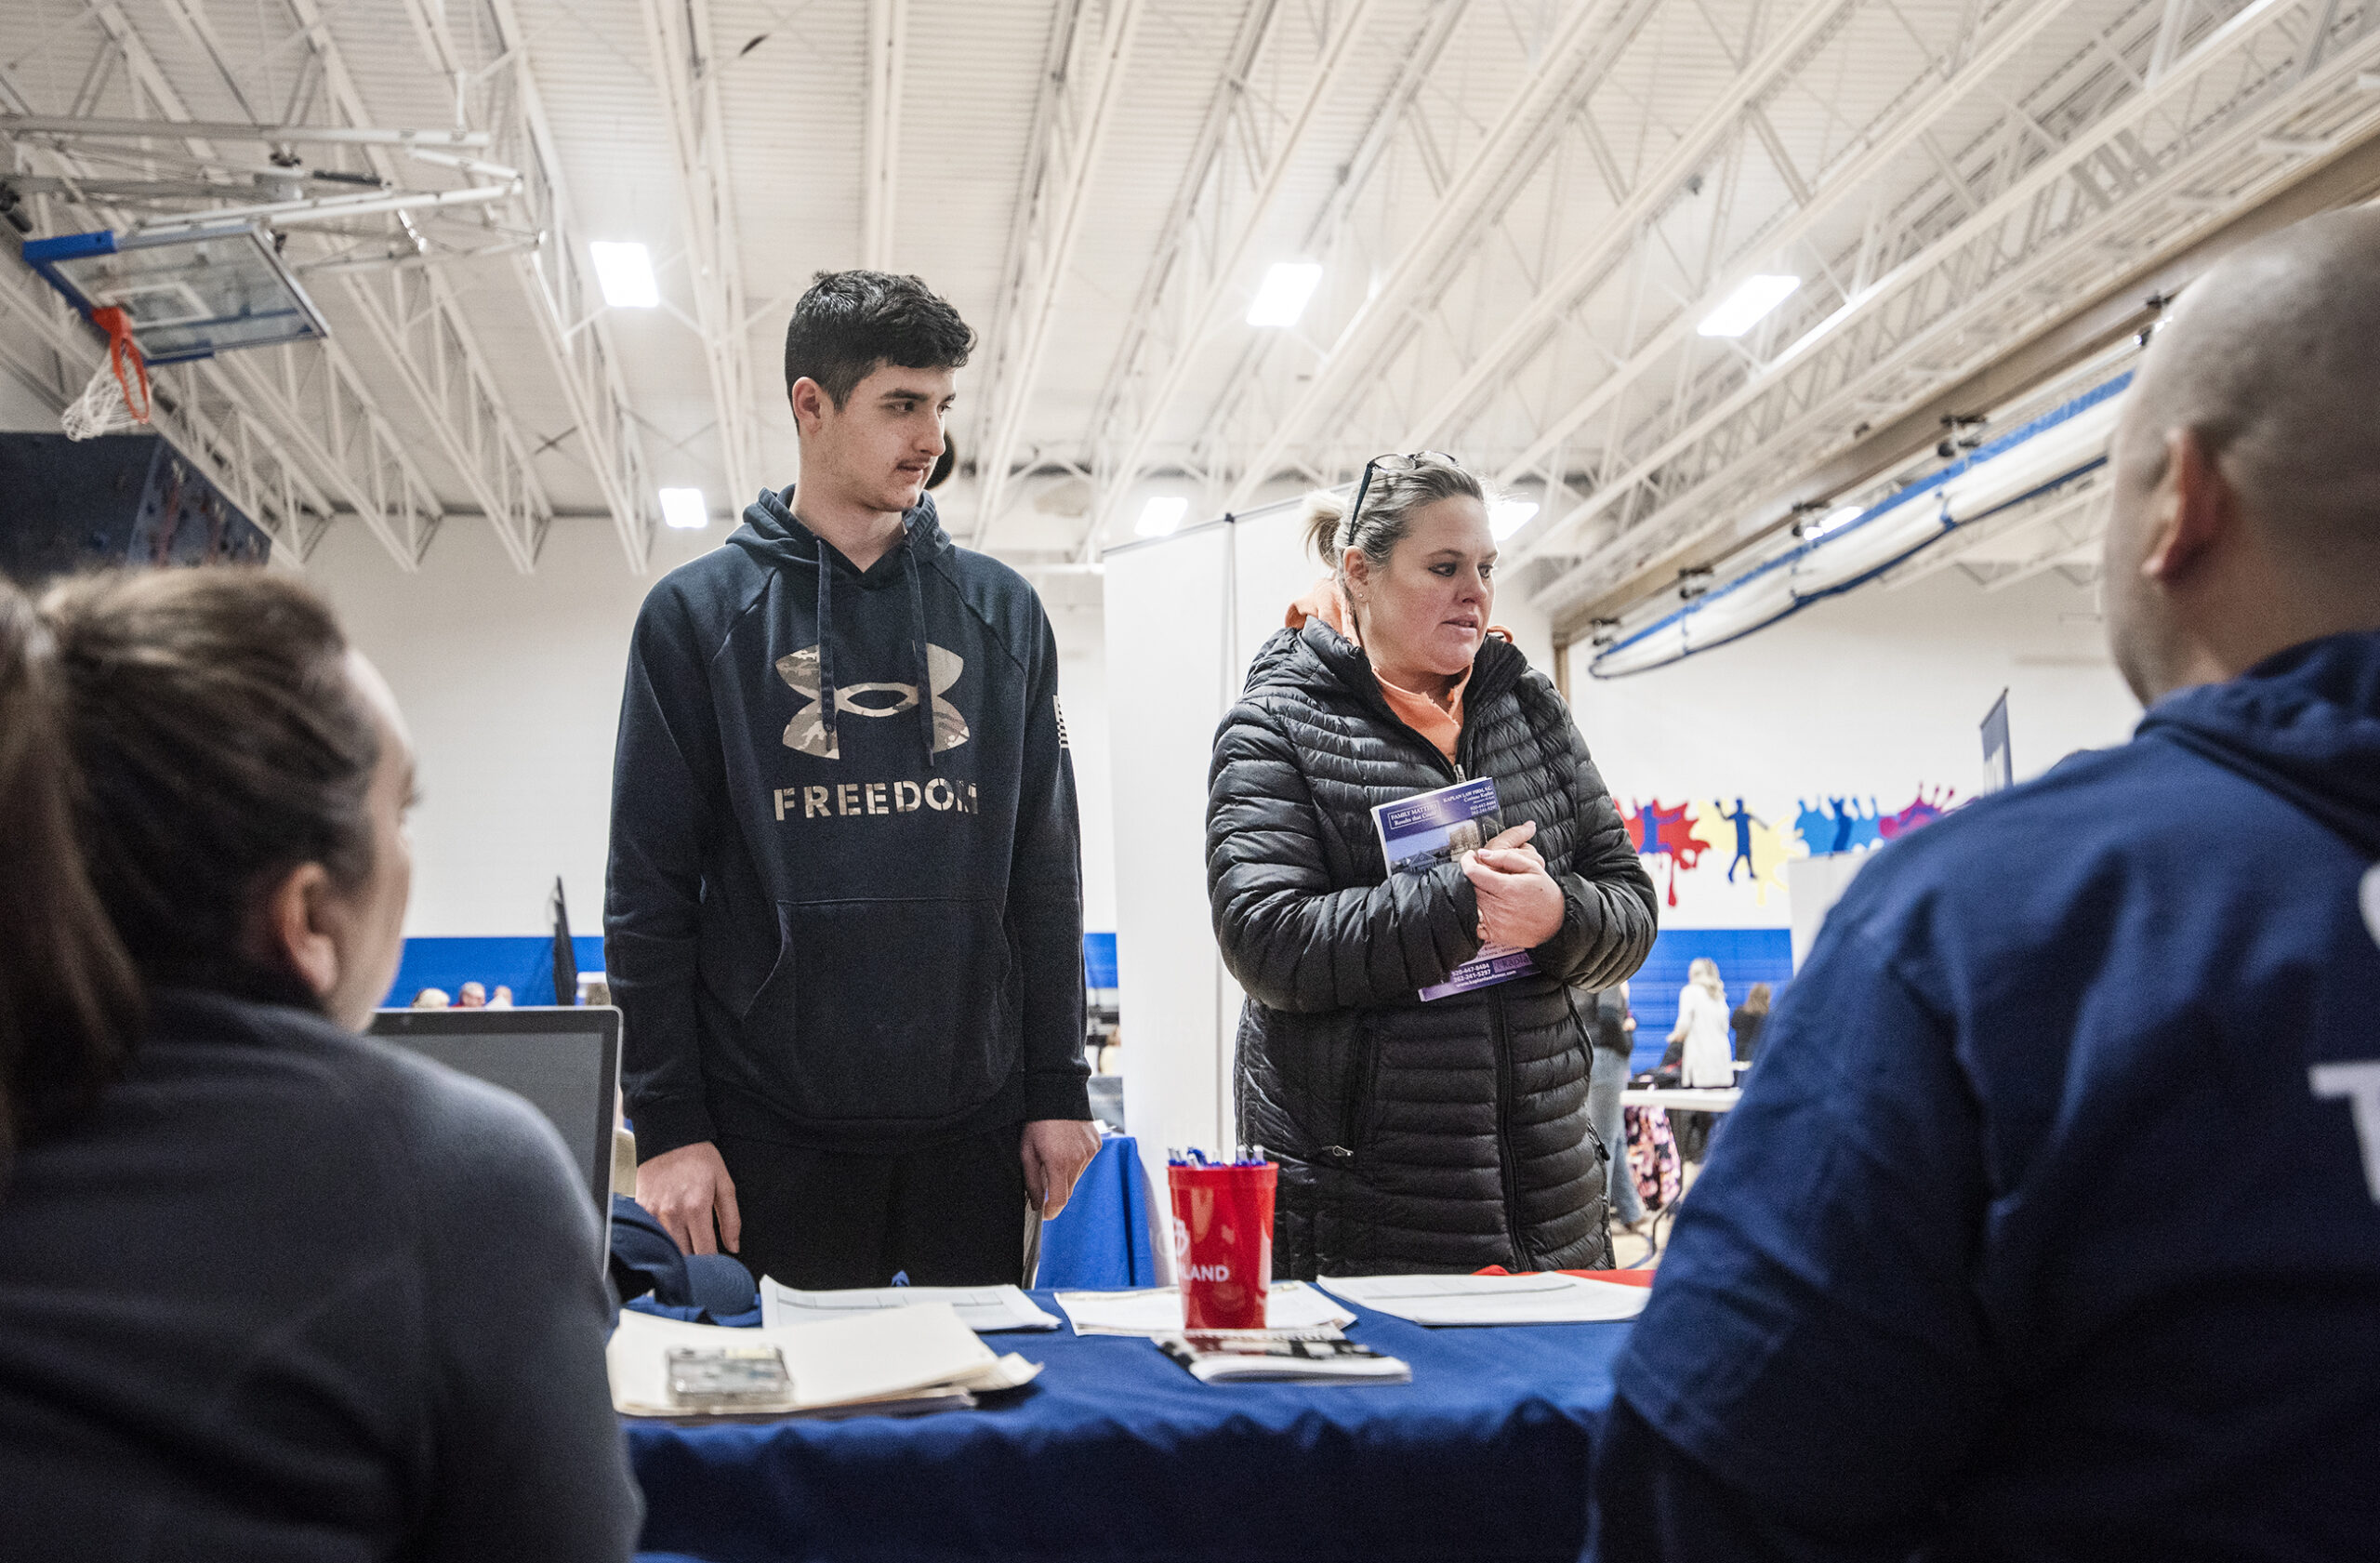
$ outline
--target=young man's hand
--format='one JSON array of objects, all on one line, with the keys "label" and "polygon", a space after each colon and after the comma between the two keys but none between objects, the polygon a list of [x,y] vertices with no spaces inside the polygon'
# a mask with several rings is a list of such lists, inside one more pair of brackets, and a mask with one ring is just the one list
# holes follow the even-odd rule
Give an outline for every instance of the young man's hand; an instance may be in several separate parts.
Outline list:
[{"label": "young man's hand", "polygon": [[1024,1125],[1021,1154],[1028,1194],[1044,1219],[1056,1216],[1067,1201],[1077,1180],[1099,1150],[1100,1137],[1091,1122],[1069,1119],[1030,1120]]},{"label": "young man's hand", "polygon": [[740,1221],[734,1184],[713,1143],[697,1142],[659,1155],[639,1164],[636,1200],[661,1224],[683,1253],[699,1254],[739,1251]]}]

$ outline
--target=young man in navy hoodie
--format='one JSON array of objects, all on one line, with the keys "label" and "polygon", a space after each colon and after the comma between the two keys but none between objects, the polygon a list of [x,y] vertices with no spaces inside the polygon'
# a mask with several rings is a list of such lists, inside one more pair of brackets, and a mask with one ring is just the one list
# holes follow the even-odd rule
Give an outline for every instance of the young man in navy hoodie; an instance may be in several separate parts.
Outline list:
[{"label": "young man in navy hoodie", "polygon": [[2129,745],[2071,760],[1881,852],[1852,885],[1769,1024],[1761,1065],[1687,1202],[1646,1311],[1623,1355],[1593,1474],[1593,1556],[1606,1559],[2371,1559],[2380,1542],[2380,210],[2318,218],[2247,246],[2193,285],[2145,354],[2116,439],[2104,591],[2114,657],[2149,711]]},{"label": "young man in navy hoodie", "polygon": [[1086,1097],[1078,815],[1051,627],[1035,592],[1012,569],[949,543],[925,490],[973,333],[916,277],[823,272],[796,307],[787,338],[786,378],[801,445],[799,486],[760,496],[727,545],[670,573],[648,595],[634,632],[617,746],[606,921],[608,974],[624,1016],[623,1083],[640,1149],[638,1198],[688,1252],[734,1252],[753,1272],[805,1288],[1019,1282],[1030,1227],[1060,1208],[1098,1145]]}]

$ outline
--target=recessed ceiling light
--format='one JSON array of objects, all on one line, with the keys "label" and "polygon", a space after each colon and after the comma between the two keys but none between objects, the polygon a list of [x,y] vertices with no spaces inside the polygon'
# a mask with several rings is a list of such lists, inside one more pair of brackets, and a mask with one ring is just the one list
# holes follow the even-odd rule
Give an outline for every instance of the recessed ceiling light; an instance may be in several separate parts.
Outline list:
[{"label": "recessed ceiling light", "polygon": [[1797,289],[1802,279],[1792,275],[1759,274],[1748,278],[1699,323],[1697,334],[1708,338],[1739,338]]},{"label": "recessed ceiling light", "polygon": [[665,523],[674,529],[693,530],[706,528],[708,519],[703,494],[698,488],[663,488],[658,492]]},{"label": "recessed ceiling light", "polygon": [[1188,499],[1182,497],[1154,497],[1147,500],[1136,525],[1136,532],[1140,536],[1150,537],[1169,536],[1176,530],[1187,510]]},{"label": "recessed ceiling light", "polygon": [[1510,499],[1499,499],[1487,506],[1493,537],[1501,543],[1533,519],[1540,508],[1536,502]]},{"label": "recessed ceiling light", "polygon": [[646,245],[640,243],[590,242],[589,248],[605,303],[615,308],[655,308],[659,303],[658,290]]},{"label": "recessed ceiling light", "polygon": [[1319,282],[1323,267],[1313,262],[1282,262],[1272,265],[1250,307],[1246,318],[1249,325],[1268,327],[1288,327],[1295,325]]}]

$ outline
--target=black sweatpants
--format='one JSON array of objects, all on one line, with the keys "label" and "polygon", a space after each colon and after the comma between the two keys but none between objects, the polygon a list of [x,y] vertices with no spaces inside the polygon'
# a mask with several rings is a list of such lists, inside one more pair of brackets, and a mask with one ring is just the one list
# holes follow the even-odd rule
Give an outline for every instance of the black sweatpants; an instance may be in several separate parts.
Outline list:
[{"label": "black sweatpants", "polygon": [[891,1155],[820,1149],[727,1137],[715,1142],[734,1185],[741,1223],[739,1257],[753,1274],[803,1290],[881,1287],[904,1271],[913,1285],[974,1286],[1022,1282],[1028,1198],[1020,1156],[1023,1124],[1013,1123],[966,1138]]}]

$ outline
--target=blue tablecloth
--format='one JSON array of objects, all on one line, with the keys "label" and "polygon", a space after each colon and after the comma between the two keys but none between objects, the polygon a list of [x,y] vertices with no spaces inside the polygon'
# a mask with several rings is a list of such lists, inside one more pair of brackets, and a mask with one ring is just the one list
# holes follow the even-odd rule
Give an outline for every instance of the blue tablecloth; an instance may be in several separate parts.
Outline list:
[{"label": "blue tablecloth", "polygon": [[1575,1558],[1584,1539],[1589,1435],[1611,1391],[1609,1367],[1631,1326],[1612,1324],[1435,1331],[1367,1312],[1350,1334],[1411,1364],[1415,1383],[1400,1386],[1201,1385],[1144,1339],[1004,1332],[987,1341],[1047,1365],[1037,1383],[974,1410],[919,1417],[683,1427],[631,1421],[628,1447],[649,1506],[643,1546],[719,1563],[1055,1556],[1146,1560]]},{"label": "blue tablecloth", "polygon": [[1132,1136],[1107,1136],[1058,1216],[1043,1224],[1038,1283],[1056,1290],[1125,1290],[1158,1284],[1150,1245],[1148,1181]]}]

